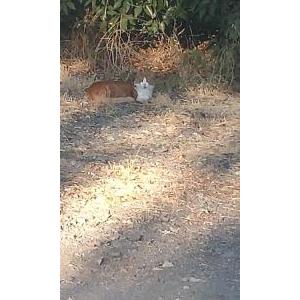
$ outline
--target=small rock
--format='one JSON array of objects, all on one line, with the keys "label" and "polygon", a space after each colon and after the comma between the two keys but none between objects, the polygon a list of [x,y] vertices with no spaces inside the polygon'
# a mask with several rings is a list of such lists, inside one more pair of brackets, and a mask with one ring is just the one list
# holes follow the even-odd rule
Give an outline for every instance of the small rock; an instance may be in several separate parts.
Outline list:
[{"label": "small rock", "polygon": [[184,288],[182,289],[186,290],[190,288],[190,287],[186,285],[182,287]]},{"label": "small rock", "polygon": [[174,266],[174,264],[168,261],[165,261],[162,266],[164,268],[169,268]]},{"label": "small rock", "polygon": [[182,279],[183,282],[187,282],[188,280],[189,279],[185,277],[183,278]]},{"label": "small rock", "polygon": [[97,263],[100,267],[103,262],[104,258],[102,256],[101,258],[97,260]]},{"label": "small rock", "polygon": [[156,271],[160,271],[164,269],[157,267],[155,267],[151,270]]},{"label": "small rock", "polygon": [[201,279],[193,277],[190,277],[189,280],[189,282],[194,283],[202,282],[201,281]]}]

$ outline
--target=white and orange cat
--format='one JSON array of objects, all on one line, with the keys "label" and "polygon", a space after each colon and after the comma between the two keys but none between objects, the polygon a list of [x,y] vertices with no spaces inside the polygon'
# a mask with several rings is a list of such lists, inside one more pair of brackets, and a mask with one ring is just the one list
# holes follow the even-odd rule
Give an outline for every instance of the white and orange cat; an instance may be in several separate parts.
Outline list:
[{"label": "white and orange cat", "polygon": [[146,78],[144,77],[143,81],[139,83],[128,82],[126,81],[115,81],[111,80],[103,81],[97,81],[91,84],[85,91],[88,98],[91,103],[95,105],[100,106],[104,104],[109,104],[127,102],[132,102],[136,101],[141,103],[145,103],[149,101],[152,97],[154,86],[148,83]]}]

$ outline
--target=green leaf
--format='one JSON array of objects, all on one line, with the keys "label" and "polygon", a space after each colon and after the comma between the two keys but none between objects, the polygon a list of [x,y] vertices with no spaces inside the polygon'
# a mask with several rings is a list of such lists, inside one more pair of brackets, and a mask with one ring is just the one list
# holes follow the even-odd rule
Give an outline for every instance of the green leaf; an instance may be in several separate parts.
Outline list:
[{"label": "green leaf", "polygon": [[159,23],[159,27],[160,31],[162,31],[164,34],[165,30],[165,24],[163,21]]},{"label": "green leaf", "polygon": [[145,26],[149,26],[152,25],[153,21],[154,20],[150,20],[144,23]]},{"label": "green leaf", "polygon": [[130,24],[134,26],[136,25],[136,20],[132,18],[130,18],[129,21]]},{"label": "green leaf", "polygon": [[75,6],[73,2],[67,2],[68,7],[73,10],[75,10]]},{"label": "green leaf", "polygon": [[130,4],[128,3],[126,3],[120,10],[121,14],[127,14],[130,8]]},{"label": "green leaf", "polygon": [[154,15],[151,9],[147,4],[145,7],[145,11],[148,16],[150,16],[153,20],[154,16]]},{"label": "green leaf", "polygon": [[174,17],[175,15],[176,10],[175,7],[171,7],[167,9],[165,16],[168,17]]},{"label": "green leaf", "polygon": [[85,7],[89,5],[90,3],[91,5],[92,0],[87,0],[84,4]]},{"label": "green leaf", "polygon": [[153,32],[156,33],[157,33],[158,29],[158,23],[155,21],[154,21],[151,27]]},{"label": "green leaf", "polygon": [[140,15],[143,9],[142,6],[138,6],[134,8],[134,16],[137,17]]},{"label": "green leaf", "polygon": [[127,30],[128,20],[126,17],[127,16],[121,16],[120,25],[120,29],[124,31],[125,31]]},{"label": "green leaf", "polygon": [[126,17],[128,20],[135,19],[133,15],[126,15]]},{"label": "green leaf", "polygon": [[113,10],[109,10],[108,12],[107,10],[107,15],[112,16],[114,16],[118,14],[117,12]]},{"label": "green leaf", "polygon": [[158,11],[162,10],[165,6],[165,1],[163,0],[157,0],[157,7]]},{"label": "green leaf", "polygon": [[111,19],[109,22],[109,26],[110,28],[115,26],[116,24],[119,20],[119,16],[116,16],[112,18]]},{"label": "green leaf", "polygon": [[116,1],[115,5],[114,3],[113,9],[118,9],[121,5],[123,0],[118,0],[120,1]]},{"label": "green leaf", "polygon": [[157,5],[157,0],[152,0],[152,4],[154,9],[156,9]]},{"label": "green leaf", "polygon": [[68,15],[68,8],[64,2],[62,2],[61,5],[61,11],[66,15]]},{"label": "green leaf", "polygon": [[131,6],[130,2],[125,2],[125,11],[127,14]]}]

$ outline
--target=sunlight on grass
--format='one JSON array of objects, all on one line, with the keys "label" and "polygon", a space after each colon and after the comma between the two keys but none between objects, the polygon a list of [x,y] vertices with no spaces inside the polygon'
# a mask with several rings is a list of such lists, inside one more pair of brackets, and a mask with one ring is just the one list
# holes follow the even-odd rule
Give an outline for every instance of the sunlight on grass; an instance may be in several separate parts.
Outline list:
[{"label": "sunlight on grass", "polygon": [[154,199],[158,199],[167,191],[171,190],[171,183],[175,181],[173,172],[155,163],[144,165],[133,159],[128,159],[120,163],[114,163],[92,174],[99,179],[91,180],[85,185],[78,186],[80,190],[77,190],[77,197],[76,201],[72,201],[73,194],[70,194],[70,198],[65,194],[64,199],[68,204],[65,208],[64,214],[72,212],[73,217],[81,219],[85,219],[89,220],[86,225],[93,225],[103,221],[107,215],[109,209],[119,210],[129,206],[144,211],[151,210]]},{"label": "sunlight on grass", "polygon": [[142,201],[154,195],[162,190],[164,181],[162,178],[165,177],[167,172],[161,168],[154,166],[149,166],[146,168],[139,163],[133,160],[127,160],[122,164],[113,164],[108,167],[109,176],[104,181],[102,186],[99,191],[103,194],[106,200],[112,205],[116,205],[119,203],[130,201]]}]

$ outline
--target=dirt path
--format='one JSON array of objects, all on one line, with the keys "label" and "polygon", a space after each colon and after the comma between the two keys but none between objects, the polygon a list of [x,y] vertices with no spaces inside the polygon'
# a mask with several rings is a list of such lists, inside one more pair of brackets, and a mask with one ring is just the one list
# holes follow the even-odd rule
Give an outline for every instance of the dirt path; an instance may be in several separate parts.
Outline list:
[{"label": "dirt path", "polygon": [[139,299],[239,299],[239,98],[228,95],[203,96],[194,91],[183,95],[181,100],[176,101],[165,95],[157,95],[151,105],[141,105],[133,103],[109,107],[102,111],[95,112],[88,108],[83,108],[75,101],[62,101],[61,134],[61,300],[108,299],[128,300]]}]

